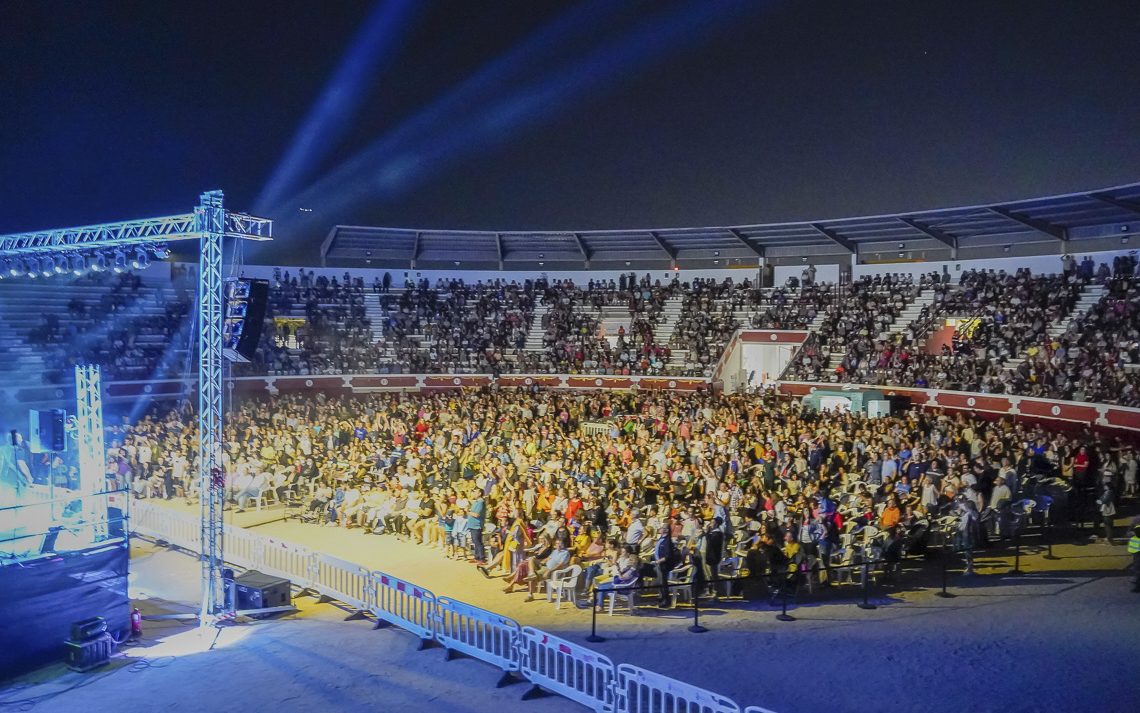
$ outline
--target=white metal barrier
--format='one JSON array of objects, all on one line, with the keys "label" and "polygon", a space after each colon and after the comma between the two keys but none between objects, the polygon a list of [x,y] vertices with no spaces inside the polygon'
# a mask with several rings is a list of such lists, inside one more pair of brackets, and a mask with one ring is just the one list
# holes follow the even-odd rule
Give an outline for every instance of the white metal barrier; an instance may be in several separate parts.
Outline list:
[{"label": "white metal barrier", "polygon": [[521,671],[521,651],[520,647],[521,627],[516,621],[483,609],[445,597],[438,597],[436,601],[436,617],[435,638],[449,651],[457,651],[487,662],[503,670],[506,675],[499,681],[499,687],[509,681],[509,674]]},{"label": "white metal barrier", "polygon": [[712,692],[683,683],[657,673],[627,664],[617,665],[617,675],[615,687],[617,713],[740,713],[740,708],[735,702]]},{"label": "white metal barrier", "polygon": [[136,502],[131,505],[130,519],[131,531],[149,537],[165,541],[173,545],[197,552],[200,547],[201,534],[200,519],[187,513],[182,513],[146,502]]},{"label": "white metal barrier", "polygon": [[367,568],[324,554],[314,554],[312,566],[313,577],[310,586],[321,595],[335,599],[351,606],[360,611],[369,611],[375,607],[375,591],[371,573]]},{"label": "white metal barrier", "polygon": [[372,572],[371,576],[375,592],[375,604],[371,610],[379,621],[384,621],[398,625],[421,638],[421,648],[429,641],[433,639],[436,598],[434,594],[427,590],[382,572]]},{"label": "white metal barrier", "polygon": [[223,529],[223,542],[224,558],[226,562],[247,569],[258,569],[262,555],[263,541],[262,537],[242,528],[225,525]]},{"label": "white metal barrier", "polygon": [[295,544],[272,538],[264,537],[260,557],[253,567],[259,571],[289,580],[296,586],[302,588],[310,587],[312,570],[311,564],[312,554],[309,549]]},{"label": "white metal barrier", "polygon": [[615,698],[614,694],[616,671],[611,660],[585,647],[554,636],[532,627],[522,627],[521,671],[523,676],[535,686],[543,688],[582,704],[594,710],[608,713],[615,710]]}]

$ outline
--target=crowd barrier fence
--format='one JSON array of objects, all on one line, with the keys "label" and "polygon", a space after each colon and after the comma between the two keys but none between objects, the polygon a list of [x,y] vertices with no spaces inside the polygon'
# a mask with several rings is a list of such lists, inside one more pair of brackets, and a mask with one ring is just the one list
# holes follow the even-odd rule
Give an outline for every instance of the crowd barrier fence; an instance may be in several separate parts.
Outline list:
[{"label": "crowd barrier fence", "polygon": [[736,703],[720,695],[629,664],[617,665],[615,685],[617,713],[740,713],[740,708]]},{"label": "crowd barrier fence", "polygon": [[[224,534],[226,563],[289,579],[294,585],[375,615],[378,628],[384,622],[394,624],[418,636],[422,647],[433,640],[450,652],[459,652],[493,665],[505,672],[498,685],[508,683],[512,675],[520,675],[533,685],[523,697],[529,699],[540,687],[603,713],[648,713],[652,711],[695,713],[740,713],[741,709],[729,699],[653,672],[630,665],[615,666],[610,659],[586,647],[521,624],[511,619],[448,597],[438,597],[429,590],[380,571],[370,571],[357,564],[312,551],[308,548],[227,525]],[[201,534],[197,517],[143,501],[135,503],[131,510],[131,532],[198,553]],[[772,713],[764,709],[750,706],[743,713]]]},{"label": "crowd barrier fence", "polygon": [[524,677],[534,685],[524,698],[528,697],[539,687],[546,689],[582,704],[596,711],[607,713],[615,711],[615,693],[616,671],[614,664],[610,659],[578,644],[554,636],[532,627],[523,627],[521,636],[522,642],[521,668]]},{"label": "crowd barrier fence", "polygon": [[433,593],[423,588],[382,572],[371,572],[376,604],[372,611],[377,618],[397,625],[413,633],[421,639],[421,648],[434,638],[436,598]]},{"label": "crowd barrier fence", "polygon": [[446,597],[437,597],[435,637],[449,652],[456,651],[490,663],[502,669],[505,676],[498,682],[500,687],[510,681],[512,675],[521,672],[521,627],[519,623],[507,617]]}]

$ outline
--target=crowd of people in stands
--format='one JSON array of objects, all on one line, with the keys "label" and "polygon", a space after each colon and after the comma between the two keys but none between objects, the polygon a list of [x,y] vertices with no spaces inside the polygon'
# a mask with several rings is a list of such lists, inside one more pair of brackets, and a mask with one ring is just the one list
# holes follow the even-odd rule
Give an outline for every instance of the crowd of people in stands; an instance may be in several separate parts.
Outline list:
[{"label": "crowd of people in stands", "polygon": [[[737,328],[813,329],[813,336],[784,373],[785,379],[910,386],[1140,405],[1136,367],[1140,354],[1134,255],[1117,255],[1111,265],[1066,257],[1061,273],[1039,276],[1028,271],[968,270],[952,283],[948,274],[878,275],[842,285],[817,284],[812,274],[783,288],[761,289],[749,280],[658,280],[631,274],[578,286],[567,280],[411,281],[397,287],[389,274],[368,284],[360,276],[327,277],[305,269],[275,274],[262,342],[253,364],[237,367],[235,374],[304,375],[352,373],[586,373],[632,375],[710,375]],[[79,360],[103,364],[105,380],[178,377],[185,369],[194,287],[183,275],[168,288],[144,284],[137,275],[103,273],[78,278],[75,284],[105,287],[97,297],[74,297],[65,316],[48,313],[28,335],[29,342],[44,350],[48,383],[62,383]],[[933,349],[926,345],[934,329],[951,316],[959,320],[954,340]],[[1074,313],[1078,298],[1089,284],[1104,284],[1106,295],[1085,314]],[[899,314],[921,293],[934,299],[912,324],[903,324]],[[663,310],[670,300],[681,306],[673,324]],[[1050,326],[1069,324],[1061,334],[1049,334]]]},{"label": "crowd of people in stands", "polygon": [[[175,281],[168,287],[147,287],[137,273],[92,272],[73,280],[68,288],[72,294],[63,317],[52,312],[43,312],[40,323],[27,334],[27,341],[41,352],[44,364],[48,366],[43,375],[44,383],[64,384],[73,378],[73,366],[82,363],[101,364],[103,380],[137,380],[180,376],[185,368],[184,358],[177,358],[179,344],[183,350],[189,345],[189,315],[194,302],[193,290],[183,281]],[[96,294],[72,288],[101,287]]]},{"label": "crowd of people in stands", "polygon": [[[1099,435],[1068,436],[1009,421],[989,421],[931,411],[871,419],[849,413],[807,411],[796,401],[763,394],[500,391],[493,388],[482,392],[352,396],[298,394],[239,402],[226,423],[224,462],[226,496],[241,510],[260,500],[288,502],[311,523],[406,539],[471,562],[486,577],[502,577],[504,591],[526,590],[531,598],[556,577],[583,591],[619,588],[634,582],[665,584],[683,574],[716,593],[720,575],[796,572],[818,585],[830,582],[823,564],[849,564],[864,556],[891,562],[928,544],[931,533],[941,527],[964,549],[1007,536],[1032,497],[1039,511],[1054,499],[1054,517],[1081,505],[1096,513],[1110,513],[1121,497],[1136,497],[1138,460],[1132,447]],[[134,424],[109,429],[109,477],[130,485],[137,497],[196,497],[196,420],[189,408],[151,413]],[[1107,515],[1105,537],[1114,537]]]},{"label": "crowd of people in stands", "polygon": [[[1134,282],[1135,255],[1117,256],[1111,270],[1105,262],[1095,269],[1092,260],[1066,260],[1061,274],[1033,275],[1025,268],[1009,274],[1002,270],[967,270],[955,286],[936,274],[922,278],[916,287],[901,283],[908,291],[893,290],[884,300],[869,301],[860,280],[852,285],[849,298],[838,302],[833,322],[827,319],[784,374],[786,379],[908,386],[1140,405],[1139,381],[1131,366],[1139,357],[1134,311],[1139,295]],[[898,316],[893,308],[922,290],[931,290],[934,300],[915,321],[915,328],[883,330],[884,314]],[[925,345],[931,329],[950,316],[958,319],[955,338],[932,352]],[[1093,282],[1106,285],[1106,295],[1085,314],[1074,314],[1074,307],[1084,287]],[[1071,317],[1065,333],[1051,337],[1047,328]],[[837,365],[830,357],[842,353]]]}]

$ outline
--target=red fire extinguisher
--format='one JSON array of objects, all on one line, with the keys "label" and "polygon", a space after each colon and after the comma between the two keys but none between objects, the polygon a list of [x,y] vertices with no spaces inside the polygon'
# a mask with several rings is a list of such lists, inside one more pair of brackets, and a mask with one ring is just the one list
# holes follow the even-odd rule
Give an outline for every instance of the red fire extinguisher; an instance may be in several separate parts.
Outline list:
[{"label": "red fire extinguisher", "polygon": [[141,623],[142,619],[141,613],[138,608],[134,608],[131,613],[130,617],[131,627],[131,638],[136,639],[140,638],[142,634],[142,627]]}]

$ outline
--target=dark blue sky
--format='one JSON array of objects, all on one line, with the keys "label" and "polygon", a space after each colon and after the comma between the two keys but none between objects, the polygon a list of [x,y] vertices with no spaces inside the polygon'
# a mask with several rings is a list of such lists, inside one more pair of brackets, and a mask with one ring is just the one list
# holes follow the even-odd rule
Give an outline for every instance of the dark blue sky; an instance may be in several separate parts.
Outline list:
[{"label": "dark blue sky", "polygon": [[[311,260],[332,223],[468,228],[589,228],[733,223],[831,217],[1027,197],[1140,181],[1140,3],[1132,2],[770,2],[697,24],[682,2],[632,3],[605,14],[565,48],[513,68],[510,81],[453,109],[416,150],[432,159],[398,181],[377,186],[353,178],[311,197],[314,214],[297,215],[295,203],[280,209],[276,249],[294,259]],[[374,4],[370,2],[67,2],[8,0],[0,5],[1,232],[188,211],[201,189],[225,188],[229,207],[250,210]],[[342,136],[322,143],[319,159],[296,188],[314,183],[567,10],[568,4],[453,2],[428,5],[408,19],[388,64],[367,74]],[[679,34],[660,18],[672,11],[693,29]],[[614,51],[626,36],[637,50]],[[352,196],[334,205],[328,193]]]}]

